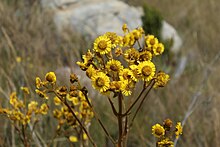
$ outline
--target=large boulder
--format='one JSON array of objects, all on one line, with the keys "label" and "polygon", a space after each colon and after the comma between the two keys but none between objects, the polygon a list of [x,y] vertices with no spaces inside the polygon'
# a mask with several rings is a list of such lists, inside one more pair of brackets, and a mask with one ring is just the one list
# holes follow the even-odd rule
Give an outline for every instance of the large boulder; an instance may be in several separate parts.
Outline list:
[{"label": "large boulder", "polygon": [[[142,26],[142,21],[141,16],[143,16],[143,9],[139,7],[139,8],[131,6],[121,1],[117,0],[107,0],[103,1],[99,0],[41,0],[43,7],[51,9],[54,11],[54,21],[59,32],[62,33],[66,29],[70,29],[74,32],[83,35],[86,39],[90,40],[95,38],[99,35],[103,34],[106,32],[115,32],[118,34],[122,35],[121,27],[125,22],[131,30],[139,26]],[[163,40],[173,39],[173,45],[171,48],[171,52],[177,53],[182,43],[182,41],[177,32],[172,26],[165,21],[162,21],[162,27],[161,36]]]}]

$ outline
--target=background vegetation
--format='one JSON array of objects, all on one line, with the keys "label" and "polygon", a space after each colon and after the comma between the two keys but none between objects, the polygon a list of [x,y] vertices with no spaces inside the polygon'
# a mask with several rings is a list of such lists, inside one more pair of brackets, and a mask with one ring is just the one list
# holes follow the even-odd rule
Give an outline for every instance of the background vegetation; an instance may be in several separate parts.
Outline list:
[{"label": "background vegetation", "polygon": [[[165,1],[157,0],[152,1],[148,0],[126,0],[130,5],[141,6],[146,2],[149,7],[155,8],[161,13],[163,18],[173,25],[178,31],[183,40],[183,45],[177,58],[185,57],[187,60],[186,68],[180,76],[176,76],[176,70],[179,65],[178,60],[162,68],[171,68],[170,72],[171,78],[170,82],[168,86],[158,91],[152,91],[150,98],[146,103],[136,121],[129,137],[130,146],[154,146],[155,139],[151,134],[151,126],[156,123],[168,118],[177,121],[183,121],[185,124],[183,131],[185,132],[178,142],[177,146],[183,147],[187,146],[194,147],[198,147],[220,146],[220,115],[218,107],[220,103],[219,82],[220,66],[218,58],[220,57],[219,45],[220,22],[218,18],[220,13],[220,3],[216,0],[204,1],[206,0],[184,0],[169,0]],[[65,32],[62,36],[57,34],[52,21],[52,13],[43,11],[38,1],[12,0],[1,0],[0,4],[0,102],[3,106],[7,106],[9,96],[12,91],[18,91],[20,86],[29,86],[32,90],[32,98],[38,98],[34,93],[34,81],[36,76],[42,77],[49,71],[55,71],[60,67],[68,66],[75,73],[75,61],[80,59],[80,53],[87,49],[91,45],[92,41],[88,44],[80,35]],[[17,143],[15,132],[7,121],[0,117],[0,146],[10,146]],[[112,112],[107,109],[107,100],[94,97],[93,100],[104,122],[108,124],[108,128],[113,135],[117,134],[114,129],[116,122],[113,118],[109,117]],[[51,138],[52,134],[46,133],[54,130],[56,124],[52,123],[53,119],[49,117],[38,126],[39,135],[46,141]],[[95,121],[91,128],[91,134],[93,134],[96,141],[99,141],[99,146],[104,146],[106,142],[104,135]],[[65,138],[58,138],[56,142],[58,146],[65,142]],[[20,57],[22,62],[18,62]]]}]

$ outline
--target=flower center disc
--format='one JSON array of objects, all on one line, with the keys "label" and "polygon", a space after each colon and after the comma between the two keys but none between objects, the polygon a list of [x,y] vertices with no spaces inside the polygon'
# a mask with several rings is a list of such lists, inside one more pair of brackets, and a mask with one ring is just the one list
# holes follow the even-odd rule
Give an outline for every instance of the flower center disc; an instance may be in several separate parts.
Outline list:
[{"label": "flower center disc", "polygon": [[96,84],[98,87],[103,87],[105,83],[104,79],[103,79],[99,77],[98,79],[97,77]]},{"label": "flower center disc", "polygon": [[147,66],[146,66],[142,68],[142,74],[145,76],[149,76],[150,75],[152,71],[151,67]]},{"label": "flower center disc", "polygon": [[118,67],[115,65],[111,65],[110,68],[112,71],[118,71]]},{"label": "flower center disc", "polygon": [[103,40],[101,40],[98,44],[99,49],[104,50],[107,48],[107,42]]},{"label": "flower center disc", "polygon": [[155,40],[153,39],[151,39],[150,42],[151,45],[154,45],[155,44]]}]

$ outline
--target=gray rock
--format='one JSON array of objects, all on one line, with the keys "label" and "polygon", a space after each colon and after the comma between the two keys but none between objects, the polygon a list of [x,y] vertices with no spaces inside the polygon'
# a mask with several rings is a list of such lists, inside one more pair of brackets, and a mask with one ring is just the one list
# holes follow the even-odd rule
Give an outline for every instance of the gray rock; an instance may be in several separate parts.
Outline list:
[{"label": "gray rock", "polygon": [[[115,32],[120,35],[123,35],[121,28],[125,22],[131,30],[138,27],[138,26],[142,26],[142,22],[141,17],[143,14],[142,8],[133,7],[121,1],[117,0],[107,0],[103,1],[99,0],[41,0],[43,7],[52,9],[54,12],[54,21],[60,34],[66,29],[70,29],[74,32],[82,35],[86,37],[86,39],[95,39],[99,35],[103,34],[106,32]],[[176,30],[169,24],[165,20],[162,23],[162,39],[167,40],[172,38],[174,41],[173,45],[171,48],[171,52],[178,53],[180,48],[182,44],[182,41]]]},{"label": "gray rock", "polygon": [[180,48],[182,45],[182,40],[179,35],[175,29],[175,28],[165,21],[162,22],[161,36],[163,40],[166,40],[173,39],[173,44],[170,50],[171,50],[171,52],[175,53],[175,54],[179,52]]}]

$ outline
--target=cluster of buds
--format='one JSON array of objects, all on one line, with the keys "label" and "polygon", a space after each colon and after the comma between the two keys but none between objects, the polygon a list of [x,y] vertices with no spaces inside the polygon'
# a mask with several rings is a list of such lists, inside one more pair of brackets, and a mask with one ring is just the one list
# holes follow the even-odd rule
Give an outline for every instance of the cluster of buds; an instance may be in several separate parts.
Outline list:
[{"label": "cluster of buds", "polygon": [[56,81],[56,76],[54,72],[48,72],[45,77],[45,80],[41,80],[38,76],[36,79],[36,91],[39,96],[48,99],[48,94],[53,92],[54,96],[53,101],[54,101],[55,109],[54,107],[53,114],[55,118],[56,118],[58,122],[57,131],[59,133],[63,131],[62,129],[65,128],[65,131],[71,132],[68,134],[71,142],[75,142],[81,139],[86,140],[87,136],[82,127],[89,128],[91,120],[92,119],[94,115],[91,108],[89,104],[90,100],[87,96],[87,91],[84,87],[83,89],[80,84],[76,75],[71,73],[70,78],[70,85],[69,87],[65,86],[57,86]]},{"label": "cluster of buds", "polygon": [[180,122],[179,122],[174,126],[173,127],[173,123],[170,119],[166,119],[165,121],[164,119],[163,125],[157,124],[153,126],[152,127],[152,133],[157,139],[157,147],[174,147],[174,142],[172,141],[174,137],[175,138],[179,138],[179,137],[182,133],[182,127]]},{"label": "cluster of buds", "polygon": [[41,105],[38,104],[38,102],[34,101],[27,102],[27,97],[30,93],[28,88],[26,87],[21,87],[21,89],[23,92],[23,99],[19,99],[16,92],[11,93],[9,101],[11,108],[0,108],[0,114],[4,114],[12,121],[17,125],[19,126],[23,125],[26,126],[29,122],[30,124],[31,120],[38,121],[38,117],[42,115],[46,115],[48,111],[48,107],[46,103],[44,103]]},{"label": "cluster of buds", "polygon": [[85,71],[87,75],[91,80],[92,86],[102,94],[106,94],[110,92],[119,93],[119,92],[126,96],[131,95],[136,83],[139,81],[145,81],[146,86],[154,80],[154,88],[163,87],[166,85],[169,79],[169,75],[161,71],[157,72],[156,67],[152,60],[154,56],[155,57],[162,54],[164,51],[164,45],[158,41],[158,39],[152,35],[145,35],[144,30],[140,27],[131,31],[127,27],[127,25],[123,25],[122,29],[124,32],[124,36],[120,36],[113,32],[108,32],[101,36],[95,39],[94,44],[92,50],[88,50],[86,54],[82,56],[84,62],[77,62],[81,69]]}]

